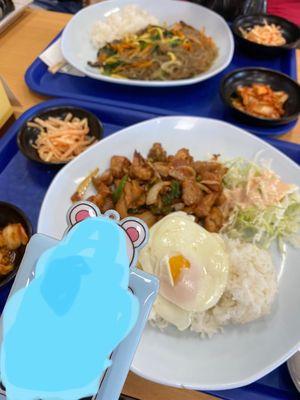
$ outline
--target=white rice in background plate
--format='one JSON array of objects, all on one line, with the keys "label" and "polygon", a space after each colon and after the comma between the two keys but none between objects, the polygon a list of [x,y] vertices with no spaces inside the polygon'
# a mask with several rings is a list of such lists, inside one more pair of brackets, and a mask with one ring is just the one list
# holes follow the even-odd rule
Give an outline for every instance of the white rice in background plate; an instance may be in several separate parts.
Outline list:
[{"label": "white rice in background plate", "polygon": [[[223,295],[215,307],[201,313],[193,313],[190,329],[195,332],[199,333],[203,336],[211,336],[220,331],[223,326],[230,324],[242,324],[253,321],[270,313],[272,304],[277,292],[277,278],[275,269],[270,254],[266,251],[250,243],[243,243],[238,240],[224,238],[229,256],[230,266],[229,276],[227,286]],[[150,314],[150,321],[153,325],[163,329],[167,327],[168,323],[155,313],[155,306]]]},{"label": "white rice in background plate", "polygon": [[151,15],[145,10],[135,5],[127,5],[117,11],[112,13],[103,21],[96,22],[92,28],[91,33],[91,42],[96,49],[100,49],[108,43],[120,39],[129,34],[135,33],[145,28],[150,24],[155,25],[159,24],[157,18]]}]

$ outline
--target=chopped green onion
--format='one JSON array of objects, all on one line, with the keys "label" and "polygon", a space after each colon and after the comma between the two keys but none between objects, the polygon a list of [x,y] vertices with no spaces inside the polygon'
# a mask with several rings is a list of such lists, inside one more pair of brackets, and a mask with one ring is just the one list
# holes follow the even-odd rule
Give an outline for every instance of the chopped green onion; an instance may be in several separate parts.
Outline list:
[{"label": "chopped green onion", "polygon": [[126,183],[128,178],[128,175],[125,175],[121,180],[119,184],[115,190],[112,194],[112,198],[114,203],[117,203],[120,198],[122,194]]},{"label": "chopped green onion", "polygon": [[167,193],[162,197],[162,201],[165,206],[171,205],[175,199],[180,198],[181,194],[181,189],[180,184],[178,181],[174,180],[171,184],[170,191]]}]

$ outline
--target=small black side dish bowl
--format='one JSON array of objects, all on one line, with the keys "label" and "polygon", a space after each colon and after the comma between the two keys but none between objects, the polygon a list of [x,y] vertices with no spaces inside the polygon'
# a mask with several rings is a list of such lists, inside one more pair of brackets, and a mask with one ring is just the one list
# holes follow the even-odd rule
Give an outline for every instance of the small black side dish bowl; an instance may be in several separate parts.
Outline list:
[{"label": "small black side dish bowl", "polygon": [[[32,235],[32,226],[29,220],[23,212],[23,211],[18,208],[12,204],[0,201],[0,229],[5,228],[8,224],[15,223],[21,223],[27,234],[29,239]],[[0,289],[15,277],[23,257],[26,248],[27,247],[23,245],[16,250],[16,257],[14,265],[14,269],[8,274],[0,278]]]},{"label": "small black side dish bowl", "polygon": [[[300,88],[299,84],[286,75],[273,70],[262,68],[253,68],[249,67],[235,70],[226,75],[221,81],[220,92],[222,98],[226,105],[229,106],[236,116],[237,117],[244,122],[252,124],[273,126],[286,124],[294,120],[296,120],[300,112]],[[250,115],[235,108],[232,104],[232,99],[236,94],[238,86],[249,86],[254,83],[260,83],[268,85],[275,91],[285,91],[288,95],[288,99],[284,105],[285,114],[279,119],[269,119]]]},{"label": "small black side dish bowl", "polygon": [[[266,57],[271,56],[275,56],[284,51],[294,48],[300,47],[300,28],[291,22],[283,18],[277,16],[264,14],[258,14],[256,15],[252,15],[240,16],[235,19],[233,23],[232,28],[238,43],[246,50],[257,55],[261,55]],[[248,31],[256,25],[264,25],[265,21],[269,24],[274,24],[281,27],[282,34],[286,41],[286,44],[279,46],[272,46],[255,43],[244,38],[239,28]]]},{"label": "small black side dish bowl", "polygon": [[33,122],[35,118],[39,118],[43,120],[53,117],[63,119],[71,112],[73,116],[82,119],[87,117],[89,129],[90,128],[89,136],[95,137],[98,142],[103,137],[103,125],[95,115],[85,109],[69,106],[62,106],[55,108],[48,108],[38,112],[38,113],[25,122],[18,134],[17,141],[20,150],[28,159],[50,166],[64,166],[67,162],[56,163],[54,162],[46,162],[40,158],[37,151],[33,146],[40,133],[40,129],[26,126],[28,122]]}]

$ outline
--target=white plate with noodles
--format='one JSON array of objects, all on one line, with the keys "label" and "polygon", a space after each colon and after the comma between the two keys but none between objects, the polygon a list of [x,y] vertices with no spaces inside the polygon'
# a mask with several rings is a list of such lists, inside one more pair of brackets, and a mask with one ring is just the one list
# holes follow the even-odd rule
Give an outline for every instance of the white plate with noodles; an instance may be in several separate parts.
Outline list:
[{"label": "white plate with noodles", "polygon": [[[132,371],[145,378],[161,384],[198,390],[219,390],[239,387],[250,383],[260,378],[287,360],[300,346],[300,319],[299,314],[300,292],[297,284],[300,280],[299,250],[289,245],[284,258],[277,250],[275,246],[272,250],[275,286],[278,280],[278,289],[269,314],[252,322],[240,325],[229,325],[209,339],[189,330],[179,331],[172,325],[162,331],[148,324],[143,335],[132,365]],[[38,231],[56,238],[61,238],[66,228],[65,215],[71,203],[71,197],[85,177],[98,167],[101,174],[109,167],[111,157],[115,155],[126,156],[131,161],[135,149],[145,157],[154,142],[160,142],[168,154],[172,155],[182,148],[187,148],[195,160],[208,160],[212,154],[221,154],[222,161],[238,158],[251,162],[258,155],[267,160],[272,160],[272,168],[284,182],[296,184],[300,182],[300,169],[296,164],[280,152],[256,137],[236,127],[221,121],[202,118],[177,116],[157,118],[127,128],[102,140],[71,162],[57,174],[52,182],[44,199],[39,218]],[[262,305],[258,297],[257,308]],[[271,256],[262,253],[265,259]],[[262,221],[262,225],[268,221]],[[258,293],[261,288],[257,287]]]},{"label": "white plate with noodles", "polygon": [[[109,0],[86,8],[75,15],[67,25],[63,33],[61,45],[63,55],[67,62],[87,76],[96,79],[114,83],[139,86],[149,86],[153,87],[189,85],[205,80],[217,74],[226,68],[232,60],[234,49],[234,40],[229,26],[221,16],[204,7],[189,2],[174,0]],[[171,25],[184,22],[179,30],[171,31]],[[159,28],[149,28],[144,36],[139,33],[150,25],[159,25]],[[121,44],[113,44],[113,40],[121,40]],[[100,65],[91,67],[96,62]],[[99,49],[102,55],[97,56]]]}]

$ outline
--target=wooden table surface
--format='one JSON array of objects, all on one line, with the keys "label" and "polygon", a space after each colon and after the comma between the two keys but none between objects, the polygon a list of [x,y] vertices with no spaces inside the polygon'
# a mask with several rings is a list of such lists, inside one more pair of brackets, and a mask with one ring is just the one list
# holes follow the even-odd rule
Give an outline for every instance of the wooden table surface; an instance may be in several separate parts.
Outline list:
[{"label": "wooden table surface", "polygon": [[[70,18],[70,15],[37,10],[28,9],[19,20],[0,35],[0,74],[5,80],[22,105],[15,109],[16,115],[19,115],[30,107],[46,99],[45,97],[36,94],[30,91],[27,87],[24,80],[24,74],[27,68],[48,44],[58,33],[65,25]],[[180,389],[176,389],[152,383],[136,376],[130,373],[127,379],[123,392],[128,395],[143,400],[198,400],[213,399],[212,397],[201,393]],[[300,143],[300,121],[295,128],[290,132],[283,136],[284,139]],[[300,76],[300,51],[297,58],[298,64],[298,76]]]}]

